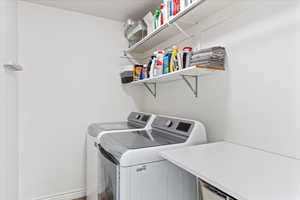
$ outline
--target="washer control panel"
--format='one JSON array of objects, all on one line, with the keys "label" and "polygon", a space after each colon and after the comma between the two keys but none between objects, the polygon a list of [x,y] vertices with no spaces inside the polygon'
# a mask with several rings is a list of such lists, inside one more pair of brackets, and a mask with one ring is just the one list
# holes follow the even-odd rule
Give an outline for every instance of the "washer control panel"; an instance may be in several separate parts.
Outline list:
[{"label": "washer control panel", "polygon": [[151,116],[151,114],[148,114],[136,112],[132,112],[128,117],[128,121],[131,122],[139,123],[144,124],[146,124],[147,123]]}]

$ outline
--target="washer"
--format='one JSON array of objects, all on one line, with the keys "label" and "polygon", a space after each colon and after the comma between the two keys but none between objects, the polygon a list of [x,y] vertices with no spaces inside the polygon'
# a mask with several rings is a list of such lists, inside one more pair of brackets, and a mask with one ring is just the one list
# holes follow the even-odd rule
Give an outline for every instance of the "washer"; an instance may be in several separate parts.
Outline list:
[{"label": "washer", "polygon": [[146,130],[151,128],[151,124],[156,116],[152,114],[143,113],[139,112],[133,112],[128,115],[127,121],[120,122],[102,123],[96,123],[92,124],[88,127],[87,136],[87,151],[86,169],[87,167],[86,174],[86,182],[87,200],[97,200],[97,180],[101,175],[97,173],[98,163],[101,161],[97,161],[98,157],[97,154],[98,150],[97,146],[97,142],[105,133],[119,132],[131,130]]},{"label": "washer", "polygon": [[117,132],[106,134],[100,138],[98,155],[101,162],[99,169],[102,175],[98,181],[98,200],[182,200],[186,199],[197,200],[197,187],[196,178],[187,172],[164,160],[158,153],[164,150],[173,149],[196,144],[206,143],[206,133],[204,125],[197,121],[161,116],[157,116],[152,123],[152,129],[148,130],[137,131]]}]

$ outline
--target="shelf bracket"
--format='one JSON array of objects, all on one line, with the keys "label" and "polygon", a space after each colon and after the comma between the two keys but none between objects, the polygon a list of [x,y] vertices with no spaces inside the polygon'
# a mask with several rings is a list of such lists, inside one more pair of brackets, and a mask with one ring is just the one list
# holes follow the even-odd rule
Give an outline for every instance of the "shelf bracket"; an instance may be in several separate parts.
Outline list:
[{"label": "shelf bracket", "polygon": [[[157,94],[156,88],[157,84],[155,83],[143,83],[144,85],[147,89],[152,95],[155,99],[156,98],[156,94]],[[150,86],[151,84],[153,87],[152,89]]]},{"label": "shelf bracket", "polygon": [[191,35],[186,32],[175,22],[171,23],[187,38],[189,38],[193,36]]},{"label": "shelf bracket", "polygon": [[[196,98],[198,97],[198,76],[194,75],[181,75],[183,79],[187,85],[193,93]],[[189,80],[187,79],[189,78],[194,78],[194,88],[193,86]]]}]

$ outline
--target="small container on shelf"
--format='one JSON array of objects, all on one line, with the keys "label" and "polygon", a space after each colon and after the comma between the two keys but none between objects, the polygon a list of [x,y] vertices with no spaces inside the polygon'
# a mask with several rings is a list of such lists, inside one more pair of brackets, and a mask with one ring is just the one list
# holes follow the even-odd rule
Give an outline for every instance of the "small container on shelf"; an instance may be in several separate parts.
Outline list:
[{"label": "small container on shelf", "polygon": [[153,56],[152,55],[151,60],[149,64],[150,64],[149,74],[148,78],[153,78],[156,72],[155,73],[156,68],[155,70],[157,59],[157,57],[155,56]]},{"label": "small container on shelf", "polygon": [[165,51],[161,50],[159,50],[154,53],[154,54],[156,58],[156,63],[154,67],[155,68],[154,72],[154,76],[158,76],[163,74],[163,69],[164,57]]},{"label": "small container on shelf", "polygon": [[124,35],[127,40],[128,40],[129,46],[130,47],[137,43],[139,41],[143,39],[147,34],[147,26],[144,20],[135,20],[129,19],[125,22],[124,27]]},{"label": "small container on shelf", "polygon": [[148,77],[148,66],[149,65],[145,64],[143,66],[142,72],[142,76],[141,74],[142,79],[147,79]]},{"label": "small container on shelf", "polygon": [[186,68],[190,67],[191,58],[192,50],[194,48],[190,47],[185,47],[183,48],[182,57],[182,61],[183,65],[182,63],[182,68]]},{"label": "small container on shelf", "polygon": [[124,84],[129,83],[133,81],[133,71],[134,67],[133,65],[130,65],[122,67],[120,74],[121,80],[122,83]]},{"label": "small container on shelf", "polygon": [[135,65],[134,68],[134,81],[142,80],[142,77],[143,65]]},{"label": "small container on shelf", "polygon": [[143,19],[147,27],[147,35],[153,32],[154,31],[153,16],[152,12],[148,12],[147,15],[145,15]]},{"label": "small container on shelf", "polygon": [[170,48],[167,53],[165,55],[163,59],[163,74],[166,74],[170,72],[170,64],[172,55],[172,51]]}]

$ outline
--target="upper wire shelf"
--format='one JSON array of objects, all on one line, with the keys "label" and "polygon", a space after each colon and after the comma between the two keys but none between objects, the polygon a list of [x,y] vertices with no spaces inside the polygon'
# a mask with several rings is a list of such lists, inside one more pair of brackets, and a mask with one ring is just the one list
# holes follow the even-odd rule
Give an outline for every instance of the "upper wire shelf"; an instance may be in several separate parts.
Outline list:
[{"label": "upper wire shelf", "polygon": [[154,47],[178,34],[178,30],[180,31],[188,29],[199,23],[202,20],[216,12],[221,9],[233,3],[235,0],[196,0],[186,8],[170,19],[169,21],[162,25],[151,33],[150,33],[144,38],[135,44],[124,51],[125,54],[130,53],[144,53],[154,48]]}]

